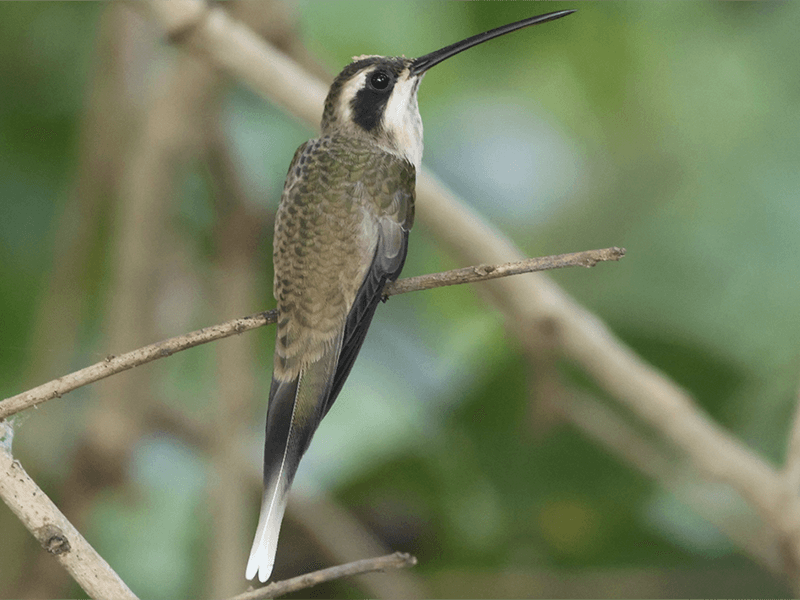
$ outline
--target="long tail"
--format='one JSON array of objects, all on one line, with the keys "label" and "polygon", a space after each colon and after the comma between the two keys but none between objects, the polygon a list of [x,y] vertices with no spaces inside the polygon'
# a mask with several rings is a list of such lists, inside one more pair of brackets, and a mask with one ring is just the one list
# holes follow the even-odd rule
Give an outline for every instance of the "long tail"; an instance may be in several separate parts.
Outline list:
[{"label": "long tail", "polygon": [[305,368],[295,380],[284,382],[273,379],[271,388],[267,420],[264,465],[264,489],[259,520],[246,571],[246,579],[253,579],[257,574],[260,582],[267,582],[273,569],[279,533],[288,498],[288,493],[302,456],[309,446],[311,439],[321,420],[330,394],[339,354],[338,344],[335,349],[328,352],[318,361]]}]

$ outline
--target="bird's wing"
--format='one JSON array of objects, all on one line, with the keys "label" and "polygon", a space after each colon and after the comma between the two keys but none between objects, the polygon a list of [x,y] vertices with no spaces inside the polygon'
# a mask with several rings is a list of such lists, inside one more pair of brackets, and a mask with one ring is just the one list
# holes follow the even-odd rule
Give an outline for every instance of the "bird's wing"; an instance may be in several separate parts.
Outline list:
[{"label": "bird's wing", "polygon": [[408,230],[392,219],[385,219],[380,222],[380,233],[373,260],[349,312],[345,326],[342,345],[331,391],[324,409],[323,416],[328,412],[339,393],[350,372],[362,345],[376,309],[383,296],[383,291],[387,283],[396,280],[402,270],[407,253]]}]

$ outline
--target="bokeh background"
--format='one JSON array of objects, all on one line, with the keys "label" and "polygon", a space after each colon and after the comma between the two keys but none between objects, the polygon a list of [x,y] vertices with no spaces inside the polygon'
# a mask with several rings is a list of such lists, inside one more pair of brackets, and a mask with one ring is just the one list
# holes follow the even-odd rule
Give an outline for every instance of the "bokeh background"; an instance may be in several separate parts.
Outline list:
[{"label": "bokeh background", "polygon": [[[766,459],[780,465],[796,403],[800,360],[800,54],[797,50],[800,3],[713,3],[305,2],[224,3],[230,11],[321,77],[331,77],[356,54],[420,55],[475,33],[541,12],[577,7],[577,14],[490,42],[439,65],[427,75],[418,95],[425,128],[425,164],[530,256],[617,245],[629,250],[623,262],[551,275],[646,359],[689,390],[707,412]],[[230,318],[271,308],[271,221],[294,148],[314,134],[251,92],[167,43],[142,10],[103,3],[0,3],[0,397],[6,397],[114,354]],[[508,324],[468,286],[394,297],[380,309],[349,381],[302,464],[278,553],[277,579],[390,550],[412,551],[421,563],[404,575],[378,575],[322,586],[300,596],[418,595],[435,597],[774,596],[791,594],[783,581],[758,564],[685,503],[550,411],[537,377]],[[243,571],[259,504],[258,474],[274,334],[267,328],[175,355],[71,393],[15,418],[14,454],[138,595],[149,598],[221,596],[245,589]],[[0,510],[0,597],[57,597],[81,594],[7,509]],[[405,276],[458,267],[421,223],[413,230]],[[600,395],[576,368],[556,364],[563,386]],[[742,508],[729,489],[704,499],[735,520]]]}]

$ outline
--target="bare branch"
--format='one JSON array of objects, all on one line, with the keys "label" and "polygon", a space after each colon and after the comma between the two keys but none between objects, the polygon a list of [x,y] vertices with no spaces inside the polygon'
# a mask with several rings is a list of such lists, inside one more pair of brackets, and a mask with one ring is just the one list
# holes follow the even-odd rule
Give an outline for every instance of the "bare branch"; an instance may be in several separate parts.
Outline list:
[{"label": "bare branch", "polygon": [[409,554],[397,552],[392,554],[380,557],[361,560],[309,573],[287,580],[275,583],[234,596],[229,600],[259,600],[267,598],[273,598],[343,577],[390,569],[398,569],[414,566],[417,562],[416,558]]},{"label": "bare branch", "polygon": [[[214,516],[212,520],[212,543],[207,557],[209,572],[207,590],[211,598],[224,598],[243,590],[241,566],[245,564],[251,539],[248,505],[249,498],[245,473],[238,460],[239,446],[230,442],[246,436],[246,427],[257,395],[255,376],[261,369],[256,363],[258,355],[255,336],[247,336],[238,343],[218,346],[215,352],[216,366],[216,390],[214,395],[218,400],[211,409],[215,413],[212,419],[214,426],[209,429],[211,465],[215,473],[208,490]],[[216,253],[214,262],[212,295],[215,314],[218,318],[233,314],[242,314],[259,301],[256,284],[261,266],[257,256],[258,243],[263,234],[266,214],[252,210],[255,202],[249,203],[240,175],[219,127],[208,128],[205,153],[215,184],[215,202],[218,212],[215,229]],[[267,20],[275,12],[270,4],[260,3],[258,12]]]},{"label": "bare branch", "polygon": [[[287,518],[302,528],[320,549],[331,564],[346,563],[362,556],[378,556],[390,553],[391,549],[359,518],[349,509],[324,493],[315,493],[313,499],[298,494],[293,496],[287,508]],[[409,600],[417,598],[430,598],[431,594],[420,575],[411,570],[400,569],[390,571],[382,575],[362,575],[355,579],[354,584],[361,589],[366,597],[381,598],[403,598]],[[259,469],[257,483],[259,490],[262,484],[262,475]]]},{"label": "bare branch", "polygon": [[[118,356],[110,356],[102,361],[6,399],[0,402],[0,420],[26,409],[112,375],[173,354],[173,353],[276,322],[276,310],[272,310],[235,319],[143,347]],[[625,252],[618,247],[563,255],[531,259],[503,265],[472,267],[400,280],[386,288],[386,296],[462,283],[469,283],[533,271],[571,266],[589,266],[599,261],[618,260]]]},{"label": "bare branch", "polygon": [[[67,519],[55,505],[28,475],[18,461],[13,460],[9,442],[0,444],[0,496],[22,523],[37,539],[46,551],[55,557],[91,598],[137,599],[133,593],[122,580]],[[0,439],[11,434],[11,424],[0,422]]]},{"label": "bare branch", "polygon": [[598,262],[607,261],[619,261],[625,254],[625,249],[616,247],[527,259],[498,265],[481,265],[452,270],[446,272],[402,279],[387,286],[386,291],[387,296],[413,291],[424,290],[439,287],[484,281],[512,275],[550,270],[566,267],[575,266],[594,267]]},{"label": "bare branch", "polygon": [[104,360],[4,400],[0,404],[0,420],[4,418],[88,384],[154,360],[172,355],[173,353],[275,322],[277,312],[273,310],[237,319],[158,342],[118,356],[109,356]]}]

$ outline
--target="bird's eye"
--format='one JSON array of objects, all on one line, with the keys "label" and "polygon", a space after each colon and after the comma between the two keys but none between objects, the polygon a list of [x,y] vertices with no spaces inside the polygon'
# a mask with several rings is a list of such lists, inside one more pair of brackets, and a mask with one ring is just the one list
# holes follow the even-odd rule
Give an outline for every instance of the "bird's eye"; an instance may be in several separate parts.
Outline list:
[{"label": "bird's eye", "polygon": [[391,80],[388,74],[383,71],[375,71],[370,78],[370,83],[373,88],[377,90],[385,90],[389,85]]}]

